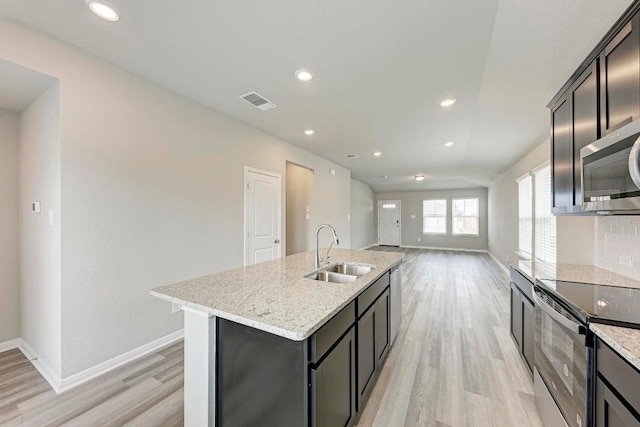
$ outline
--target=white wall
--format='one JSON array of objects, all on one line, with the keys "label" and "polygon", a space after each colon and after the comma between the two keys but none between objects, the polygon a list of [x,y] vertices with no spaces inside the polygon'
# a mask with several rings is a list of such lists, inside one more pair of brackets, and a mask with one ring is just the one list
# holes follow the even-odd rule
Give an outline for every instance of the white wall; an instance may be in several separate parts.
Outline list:
[{"label": "white wall", "polygon": [[20,337],[19,286],[19,274],[18,255],[19,251],[18,212],[18,114],[0,110],[0,198],[2,202],[0,212],[0,343]]},{"label": "white wall", "polygon": [[357,249],[371,245],[375,243],[374,214],[374,193],[370,186],[365,183],[352,179],[351,182],[351,248]]},{"label": "white wall", "polygon": [[597,217],[594,228],[595,234],[595,265],[600,267],[640,281],[640,216],[611,216],[609,217]]},{"label": "white wall", "polygon": [[[62,378],[71,375],[180,329],[182,325],[181,315],[170,315],[170,305],[149,296],[149,288],[239,266],[243,264],[243,177],[245,165],[285,175],[286,160],[315,169],[315,216],[311,227],[325,221],[335,226],[345,247],[349,247],[350,172],[321,158],[199,105],[71,47],[9,21],[0,20],[0,57],[60,79],[61,104],[62,298]],[[329,175],[330,167],[336,170],[336,176]]]},{"label": "white wall", "polygon": [[[460,249],[487,250],[487,188],[479,187],[479,188],[402,192],[375,193],[375,224],[377,224],[377,206],[379,200],[401,200],[401,245]],[[466,197],[479,197],[479,236],[455,236],[451,235],[450,207],[452,198],[463,198]],[[422,217],[423,199],[444,198],[448,199],[449,217],[447,221],[448,235],[444,236],[424,235],[423,231]],[[378,230],[375,226],[376,240]],[[410,217],[415,214],[415,218]]]},{"label": "white wall", "polygon": [[[513,165],[500,179],[489,187],[488,220],[489,236],[488,243],[489,251],[497,257],[505,266],[509,266],[509,259],[513,259],[518,248],[518,188],[516,180],[526,173],[550,160],[550,151],[549,140],[546,140]],[[556,216],[556,230],[557,262],[561,263],[582,264],[592,264],[594,260],[594,218],[587,216]]]},{"label": "white wall", "polygon": [[[20,114],[19,124],[20,192],[20,294],[21,332],[22,338],[39,356],[39,361],[48,366],[47,370],[59,377],[61,372],[61,228],[59,219],[61,210],[60,188],[60,93],[59,84],[55,84]],[[41,213],[32,212],[32,202],[40,201]],[[53,215],[53,226],[50,221],[50,210]]]},{"label": "white wall", "polygon": [[308,214],[310,219],[314,214],[313,203],[314,193],[313,195],[315,178],[313,171],[307,168],[291,163],[287,163],[286,168],[286,254],[290,255],[310,250],[314,247],[315,240],[312,236],[312,231],[310,225],[310,220],[306,219]]}]

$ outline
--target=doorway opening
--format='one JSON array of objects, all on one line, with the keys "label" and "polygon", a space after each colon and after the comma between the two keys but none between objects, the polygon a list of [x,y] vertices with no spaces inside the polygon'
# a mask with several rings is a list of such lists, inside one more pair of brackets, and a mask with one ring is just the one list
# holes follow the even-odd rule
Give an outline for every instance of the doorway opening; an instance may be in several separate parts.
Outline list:
[{"label": "doorway opening", "polygon": [[306,167],[289,162],[287,162],[286,167],[286,255],[290,255],[306,251],[312,249],[313,245],[313,233],[311,217],[313,209],[315,178],[314,170]]},{"label": "doorway opening", "polygon": [[384,246],[401,246],[401,200],[382,200],[378,202],[378,244]]}]

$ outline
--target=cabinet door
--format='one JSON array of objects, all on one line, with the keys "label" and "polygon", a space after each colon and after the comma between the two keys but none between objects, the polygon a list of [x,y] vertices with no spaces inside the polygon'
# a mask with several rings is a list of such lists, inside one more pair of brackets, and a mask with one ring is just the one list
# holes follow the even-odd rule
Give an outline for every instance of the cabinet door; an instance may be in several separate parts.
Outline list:
[{"label": "cabinet door", "polygon": [[572,144],[571,113],[569,106],[569,102],[565,96],[556,105],[552,110],[551,117],[552,124],[551,141],[551,151],[553,194],[553,213],[567,213],[573,204],[573,182],[574,178]]},{"label": "cabinet door", "polygon": [[384,358],[386,355],[389,348],[390,340],[389,316],[390,310],[390,293],[388,288],[378,299],[375,305],[375,341],[377,366],[381,366]]},{"label": "cabinet door", "polygon": [[363,315],[358,321],[357,326],[357,377],[358,391],[357,410],[361,411],[364,406],[367,397],[373,382],[372,379],[375,371],[376,365],[375,330],[375,303]]},{"label": "cabinet door", "polygon": [[596,388],[596,427],[640,427],[640,422],[636,417],[606,385],[599,377]]},{"label": "cabinet door", "polygon": [[577,208],[573,211],[581,211],[582,198],[581,185],[581,163],[580,150],[591,143],[597,140],[600,136],[599,128],[598,105],[599,98],[597,64],[595,61],[579,78],[569,91],[572,114],[573,163],[574,167],[573,184],[573,205]]},{"label": "cabinet door", "polygon": [[352,425],[355,418],[356,407],[355,402],[356,398],[355,351],[355,336],[353,327],[348,334],[344,336],[338,345],[325,357],[317,368],[311,370],[312,392],[311,412],[312,416],[312,427],[342,427]]},{"label": "cabinet door", "polygon": [[534,305],[526,298],[522,295],[522,319],[523,323],[522,328],[522,353],[530,369],[532,370],[535,362],[535,316]]},{"label": "cabinet door", "polygon": [[603,135],[610,133],[640,116],[640,59],[639,16],[637,15],[631,19],[605,48],[600,56],[601,102],[601,126]]},{"label": "cabinet door", "polygon": [[522,315],[523,317],[522,308],[521,295],[519,289],[512,282],[510,291],[511,295],[511,309],[510,324],[511,334],[519,348],[522,350]]}]

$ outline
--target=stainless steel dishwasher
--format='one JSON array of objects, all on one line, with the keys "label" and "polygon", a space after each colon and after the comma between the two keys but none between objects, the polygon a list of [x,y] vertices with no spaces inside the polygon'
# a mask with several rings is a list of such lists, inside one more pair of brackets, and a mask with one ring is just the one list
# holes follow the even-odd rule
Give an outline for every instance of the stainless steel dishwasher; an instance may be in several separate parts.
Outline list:
[{"label": "stainless steel dishwasher", "polygon": [[402,287],[401,264],[399,264],[392,268],[390,278],[390,343],[394,343],[396,336],[397,336],[402,316]]}]

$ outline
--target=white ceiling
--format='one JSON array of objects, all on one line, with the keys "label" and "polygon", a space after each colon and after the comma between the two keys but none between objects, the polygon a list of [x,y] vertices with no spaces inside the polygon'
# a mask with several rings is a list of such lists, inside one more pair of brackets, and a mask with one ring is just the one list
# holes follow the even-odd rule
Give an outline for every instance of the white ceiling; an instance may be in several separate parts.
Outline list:
[{"label": "white ceiling", "polygon": [[[0,13],[93,53],[146,78],[223,113],[304,148],[352,170],[354,178],[367,182],[377,191],[415,190],[431,188],[454,188],[489,185],[511,165],[548,136],[549,118],[545,105],[628,6],[632,0],[488,0],[471,2],[460,0],[349,0],[257,0],[223,1],[109,0],[123,16],[118,23],[105,22],[92,15],[82,0],[2,0]],[[254,90],[279,106],[263,113],[237,97]],[[295,69],[310,68],[316,77],[307,85],[293,79]],[[446,110],[438,103],[449,96],[459,101]],[[411,177],[424,173],[433,176],[418,184]],[[301,132],[308,127],[317,131],[311,138]],[[345,159],[347,153],[358,153],[358,160]],[[448,140],[456,143],[451,149],[442,148]],[[378,150],[384,153],[379,159],[371,154]]]},{"label": "white ceiling", "polygon": [[16,112],[20,112],[29,105],[57,80],[54,78],[15,64],[4,60],[0,59],[0,110]]}]

